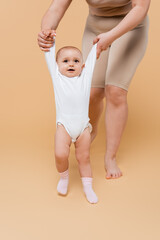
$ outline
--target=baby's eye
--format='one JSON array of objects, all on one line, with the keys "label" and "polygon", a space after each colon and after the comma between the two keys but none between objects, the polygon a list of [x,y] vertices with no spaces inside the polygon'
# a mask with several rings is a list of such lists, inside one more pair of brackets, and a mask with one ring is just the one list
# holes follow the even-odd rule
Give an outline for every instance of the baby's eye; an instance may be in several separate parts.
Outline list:
[{"label": "baby's eye", "polygon": [[75,61],[76,63],[80,61],[76,59]]},{"label": "baby's eye", "polygon": [[69,61],[67,60],[62,61],[66,63]]}]

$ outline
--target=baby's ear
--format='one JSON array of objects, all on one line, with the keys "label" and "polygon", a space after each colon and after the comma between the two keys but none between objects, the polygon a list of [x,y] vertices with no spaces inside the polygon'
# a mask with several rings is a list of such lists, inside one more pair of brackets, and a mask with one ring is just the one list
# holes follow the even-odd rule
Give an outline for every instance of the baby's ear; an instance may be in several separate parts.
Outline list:
[{"label": "baby's ear", "polygon": [[82,66],[82,70],[85,66],[85,65],[84,63]]}]

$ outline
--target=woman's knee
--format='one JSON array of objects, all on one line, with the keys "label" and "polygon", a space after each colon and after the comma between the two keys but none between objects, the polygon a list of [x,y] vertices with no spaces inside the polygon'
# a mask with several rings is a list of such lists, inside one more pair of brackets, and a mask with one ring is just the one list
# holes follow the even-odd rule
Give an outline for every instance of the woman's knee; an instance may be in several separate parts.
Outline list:
[{"label": "woman's knee", "polygon": [[127,91],[119,87],[114,86],[110,85],[107,85],[105,89],[105,91],[106,101],[111,103],[116,106],[123,105],[123,104],[127,104]]},{"label": "woman's knee", "polygon": [[91,88],[90,101],[92,103],[96,103],[102,101],[105,96],[105,89],[103,88],[92,88],[94,87]]}]

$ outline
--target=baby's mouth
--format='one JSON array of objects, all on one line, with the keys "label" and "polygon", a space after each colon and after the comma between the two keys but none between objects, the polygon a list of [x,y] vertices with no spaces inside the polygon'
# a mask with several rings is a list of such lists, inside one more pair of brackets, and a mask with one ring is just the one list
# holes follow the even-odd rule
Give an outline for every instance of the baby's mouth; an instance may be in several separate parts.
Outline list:
[{"label": "baby's mouth", "polygon": [[66,71],[72,72],[76,71],[75,70],[71,68],[70,68]]}]

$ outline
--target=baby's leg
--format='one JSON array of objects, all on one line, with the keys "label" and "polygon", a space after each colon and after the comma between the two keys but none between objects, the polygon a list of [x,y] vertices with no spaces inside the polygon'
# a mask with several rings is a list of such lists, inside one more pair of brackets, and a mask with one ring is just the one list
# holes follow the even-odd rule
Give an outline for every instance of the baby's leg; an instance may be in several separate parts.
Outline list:
[{"label": "baby's leg", "polygon": [[69,175],[68,170],[69,163],[68,162],[69,153],[71,142],[71,138],[65,129],[62,125],[57,125],[57,127],[55,137],[55,156],[56,166],[58,171],[60,175],[60,179],[57,186],[57,190],[59,194],[65,195],[67,194],[68,186]]},{"label": "baby's leg", "polygon": [[92,174],[90,162],[90,151],[91,137],[90,133],[89,128],[86,128],[82,134],[80,135],[75,143],[75,149],[76,157],[78,162],[79,170],[83,186],[84,192],[88,201],[91,203],[95,203],[99,200],[98,199],[95,193],[92,188]]},{"label": "baby's leg", "polygon": [[78,138],[76,142],[75,143],[75,150],[76,158],[78,162],[79,170],[81,178],[82,177],[92,177],[92,174],[90,162],[90,153],[91,137],[90,132],[88,127],[87,127]]}]

